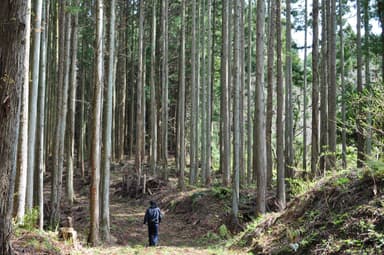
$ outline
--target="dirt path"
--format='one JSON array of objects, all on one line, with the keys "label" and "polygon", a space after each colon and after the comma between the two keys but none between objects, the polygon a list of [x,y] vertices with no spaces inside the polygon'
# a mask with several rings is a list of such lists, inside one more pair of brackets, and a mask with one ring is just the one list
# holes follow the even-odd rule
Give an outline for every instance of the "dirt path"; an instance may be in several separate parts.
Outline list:
[{"label": "dirt path", "polygon": [[[195,225],[186,223],[186,219],[164,209],[162,210],[164,215],[163,220],[159,227],[160,239],[158,247],[148,247],[147,226],[143,224],[144,213],[148,205],[149,200],[148,196],[139,200],[115,196],[116,189],[112,188],[111,191],[110,210],[111,220],[111,233],[114,240],[113,245],[103,247],[91,248],[87,248],[84,246],[79,250],[72,253],[75,254],[141,254],[145,255],[156,254],[176,254],[190,255],[217,254],[247,254],[240,251],[229,251],[222,248],[216,243],[203,244],[201,240],[207,233],[203,230]],[[115,187],[115,184],[121,181],[123,172],[120,170],[115,170],[111,177],[111,187]],[[80,206],[86,206],[87,201],[85,196]],[[169,191],[168,189],[169,194],[175,194],[175,190],[172,190],[172,184]]]}]

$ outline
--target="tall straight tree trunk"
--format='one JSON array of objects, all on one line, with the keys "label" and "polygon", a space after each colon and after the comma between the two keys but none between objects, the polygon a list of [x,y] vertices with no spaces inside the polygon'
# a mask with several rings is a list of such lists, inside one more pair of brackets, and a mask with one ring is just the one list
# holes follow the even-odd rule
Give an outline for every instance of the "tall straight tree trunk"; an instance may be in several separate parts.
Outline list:
[{"label": "tall straight tree trunk", "polygon": [[37,143],[37,150],[36,148],[37,155],[37,159],[38,186],[36,187],[38,192],[39,221],[39,229],[43,231],[44,219],[44,183],[45,161],[45,127],[45,120],[46,116],[45,114],[46,88],[47,66],[47,56],[48,38],[49,18],[50,2],[44,3],[43,2],[42,22],[43,30],[42,28],[41,54],[39,88],[38,122],[37,131],[38,138]]},{"label": "tall straight tree trunk", "polygon": [[163,35],[162,42],[162,52],[163,56],[162,61],[162,86],[161,115],[162,113],[161,120],[161,150],[162,156],[161,154],[162,173],[164,178],[168,179],[167,161],[168,153],[168,0],[162,0],[162,31]]},{"label": "tall straight tree trunk", "polygon": [[107,94],[105,99],[106,103],[106,106],[104,110],[103,127],[103,159],[101,182],[102,187],[101,190],[101,225],[100,224],[101,232],[101,238],[105,241],[110,242],[111,237],[110,234],[109,191],[110,181],[110,168],[112,152],[112,107],[113,95],[115,84],[115,77],[114,73],[115,67],[115,39],[116,35],[115,30],[116,19],[115,8],[116,0],[111,0],[110,5],[109,37],[109,47],[108,70]]},{"label": "tall straight tree trunk", "polygon": [[102,95],[103,73],[103,43],[104,9],[102,0],[98,0],[95,2],[96,14],[96,44],[95,58],[96,62],[95,75],[96,73],[94,90],[93,109],[93,113],[91,155],[91,174],[90,197],[90,227],[88,241],[93,246],[97,245],[99,238],[99,194],[100,172],[100,152],[101,114]]},{"label": "tall straight tree trunk", "polygon": [[[73,204],[74,194],[73,180],[74,176],[74,169],[75,147],[75,126],[76,104],[77,76],[77,60],[78,38],[78,13],[76,12],[73,17],[72,32],[72,40],[71,45],[72,50],[71,63],[70,86],[69,92],[68,109],[68,140],[67,147],[68,145],[67,156],[67,198],[71,206]],[[78,0],[74,1],[74,6],[78,6]]]},{"label": "tall straight tree trunk", "polygon": [[285,77],[285,82],[286,86],[285,95],[285,109],[286,113],[285,124],[285,168],[287,178],[293,178],[293,137],[293,120],[292,97],[292,60],[291,37],[291,9],[290,0],[287,0],[286,3],[286,49],[285,70],[286,68]]},{"label": "tall straight tree trunk", "polygon": [[329,75],[328,94],[328,134],[329,154],[328,158],[329,160],[329,164],[328,168],[332,169],[336,167],[336,96],[337,92],[336,87],[336,0],[329,0],[330,7],[329,20],[328,28],[330,29],[329,34],[330,35],[329,42],[328,56],[329,58],[329,70],[328,77]]},{"label": "tall straight tree trunk", "polygon": [[60,213],[60,195],[62,183],[62,173],[61,171],[62,167],[59,167],[59,158],[61,131],[61,123],[60,118],[62,106],[63,99],[63,95],[61,92],[63,89],[64,75],[65,53],[65,21],[66,19],[65,14],[66,2],[62,0],[59,5],[59,25],[59,39],[58,66],[57,85],[55,93],[57,102],[54,133],[54,146],[53,150],[54,164],[52,176],[51,199],[51,203],[50,224],[51,228],[55,228],[59,221]]},{"label": "tall straight tree trunk", "polygon": [[197,7],[196,0],[192,0],[192,40],[191,59],[191,63],[192,95],[191,122],[192,128],[191,128],[190,151],[191,149],[190,160],[190,167],[189,184],[194,185],[196,182],[196,178],[198,167],[198,106],[198,89],[197,72],[198,72],[196,60],[197,54],[197,38],[196,34],[197,26],[196,22],[197,14]]},{"label": "tall straight tree trunk", "polygon": [[202,26],[203,22],[202,11],[201,5],[199,1],[197,1],[197,7],[196,5],[197,10],[196,19],[196,72],[196,88],[195,109],[197,110],[196,115],[196,138],[195,136],[196,142],[196,169],[195,184],[199,178],[199,165],[201,165],[202,158],[203,154],[200,150],[200,161],[199,157],[200,135],[199,131],[202,129],[202,125],[199,120],[200,116],[200,105],[202,100],[200,98],[200,88],[202,83],[201,78],[201,71],[202,61],[201,56],[203,52],[201,49],[202,42],[201,40]]},{"label": "tall straight tree trunk", "polygon": [[[244,0],[241,0],[240,3],[240,98],[244,98],[245,88],[245,38],[244,15],[245,5]],[[244,148],[245,142],[244,131],[244,108],[245,100],[241,100],[239,109],[240,115],[239,122],[240,120],[240,152],[239,150],[240,158],[239,166],[240,176],[240,185],[245,185],[245,168],[244,155],[245,151]]]},{"label": "tall straight tree trunk", "polygon": [[230,181],[230,153],[231,155],[230,148],[230,122],[229,89],[229,82],[230,84],[229,75],[230,72],[229,67],[229,54],[230,48],[229,27],[230,11],[229,13],[230,6],[230,2],[227,0],[223,0],[222,3],[223,6],[222,35],[223,36],[222,43],[221,74],[222,86],[222,99],[221,108],[223,106],[221,120],[222,118],[222,137],[223,149],[221,157],[222,159],[222,181],[224,186],[228,186]]},{"label": "tall straight tree trunk", "polygon": [[343,23],[342,0],[339,0],[339,35],[340,43],[339,41],[340,53],[340,84],[342,96],[341,101],[341,106],[342,122],[341,124],[342,128],[341,133],[342,131],[342,166],[345,170],[347,166],[346,151],[346,117],[345,94],[346,93],[345,86],[345,81],[344,74],[345,76],[344,61],[344,46],[343,27]]},{"label": "tall straight tree trunk", "polygon": [[[369,0],[364,0],[364,38],[365,46],[364,44],[365,70],[365,86],[368,90],[369,94],[368,95],[368,105],[370,105],[371,92],[370,79],[370,39],[369,41],[370,33],[370,26],[369,21],[370,17],[369,10]],[[371,112],[372,111],[368,110],[367,115],[367,125],[365,149],[366,154],[368,157],[371,156],[372,146],[372,117]]]},{"label": "tall straight tree trunk", "polygon": [[27,210],[31,210],[33,206],[34,183],[35,153],[36,134],[37,118],[37,103],[39,80],[40,56],[40,49],[41,35],[42,27],[41,29],[42,6],[42,0],[36,0],[35,17],[35,26],[33,32],[33,64],[32,81],[32,85],[29,105],[28,136],[28,160],[27,183],[27,195],[26,206]]},{"label": "tall straight tree trunk", "polygon": [[143,143],[144,135],[143,131],[144,127],[143,122],[144,121],[143,114],[144,114],[142,100],[144,84],[143,81],[143,57],[144,23],[144,0],[140,0],[139,15],[139,24],[138,59],[138,72],[137,76],[136,105],[136,144],[135,165],[136,173],[139,181],[138,186],[140,185],[142,173],[142,161]]},{"label": "tall straight tree trunk", "polygon": [[156,76],[156,5],[157,0],[152,0],[152,25],[151,42],[152,40],[151,47],[151,71],[150,84],[151,90],[150,94],[151,100],[151,107],[150,111],[151,115],[150,119],[151,119],[151,129],[150,152],[151,150],[150,157],[150,162],[151,170],[152,174],[157,175],[157,142],[158,144],[157,135],[157,113],[156,90],[156,86],[155,82]]},{"label": "tall straight tree trunk", "polygon": [[285,174],[284,155],[284,134],[283,113],[284,91],[283,84],[282,61],[282,46],[281,23],[281,0],[276,0],[276,8],[271,9],[276,12],[276,17],[275,21],[277,42],[276,47],[277,63],[276,61],[277,79],[276,87],[277,103],[276,126],[276,143],[277,165],[277,194],[278,202],[280,209],[284,209],[286,206]]},{"label": "tall straight tree trunk", "polygon": [[16,170],[17,144],[19,132],[21,95],[23,86],[28,86],[29,56],[29,47],[31,7],[31,1],[0,1],[0,23],[3,27],[0,31],[0,60],[1,64],[0,69],[0,99],[0,134],[0,178],[3,182],[0,186],[0,253],[6,255],[13,254],[11,246],[12,228],[12,218],[13,200]]},{"label": "tall straight tree trunk", "polygon": [[[80,74],[82,75],[80,93],[81,93],[80,98],[80,126],[80,135],[79,133],[80,138],[78,152],[78,159],[79,167],[81,170],[81,175],[84,180],[85,176],[85,167],[84,163],[85,159],[85,140],[86,124],[87,126],[85,119],[85,92],[86,74],[84,66]],[[84,44],[85,46],[85,41],[83,38],[82,43],[82,57],[84,57],[85,53]]]},{"label": "tall straight tree trunk", "polygon": [[118,59],[118,65],[119,83],[120,87],[119,89],[119,93],[117,93],[117,110],[118,114],[117,121],[118,122],[117,127],[117,159],[120,161],[124,159],[125,139],[126,113],[126,105],[127,83],[127,40],[127,19],[126,15],[128,14],[127,8],[127,4],[128,3],[124,2],[121,7],[121,30],[119,36],[119,47],[120,47]]},{"label": "tall straight tree trunk", "polygon": [[256,211],[259,215],[265,213],[266,207],[266,150],[265,127],[264,98],[264,32],[265,2],[262,0],[257,0],[256,21],[256,81],[255,106],[254,129],[254,166],[257,177],[257,188]]},{"label": "tall straight tree trunk", "polygon": [[206,117],[206,127],[205,125],[206,131],[206,159],[205,184],[210,186],[211,182],[211,152],[212,130],[212,106],[211,102],[212,94],[212,64],[212,56],[213,52],[212,41],[212,0],[208,0],[207,3],[207,44],[206,48],[207,52],[207,65],[206,88],[207,92],[206,103],[206,107],[205,109],[207,114]]},{"label": "tall straight tree trunk", "polygon": [[[357,32],[357,46],[356,44],[357,50],[357,92],[360,99],[361,99],[363,95],[362,72],[361,67],[362,69],[362,65],[361,40],[361,1],[357,0],[356,4],[357,6],[357,26],[356,24]],[[356,117],[357,135],[357,167],[359,168],[363,167],[365,158],[364,151],[364,133],[362,119],[364,118],[363,115],[362,105],[363,104],[359,103],[358,108],[358,113]]]},{"label": "tall straight tree trunk", "polygon": [[252,35],[252,0],[249,0],[248,5],[248,66],[247,89],[247,182],[250,183],[252,178],[252,116],[251,107],[252,89],[251,91],[252,83]]},{"label": "tall straight tree trunk", "polygon": [[207,139],[206,141],[207,135],[206,136],[207,131],[207,95],[206,72],[206,53],[207,49],[206,44],[206,39],[205,35],[207,34],[207,28],[205,20],[206,12],[206,1],[204,0],[201,3],[201,29],[202,33],[201,34],[201,46],[202,50],[201,57],[201,89],[201,134],[200,138],[201,140],[201,180],[204,185],[206,183],[207,161]]},{"label": "tall straight tree trunk", "polygon": [[[25,73],[23,73],[24,82],[21,88],[21,101],[20,124],[20,136],[16,135],[18,139],[19,143],[17,151],[18,155],[18,186],[17,190],[18,196],[17,202],[18,202],[17,218],[19,223],[23,223],[23,218],[25,214],[26,195],[27,183],[28,157],[28,116],[29,94],[29,69],[30,47],[31,17],[31,1],[27,0],[27,3],[18,3],[14,5],[16,9],[12,10],[17,18],[20,20],[20,24],[25,24],[25,34],[23,38],[25,45],[25,57],[23,61],[23,69]],[[2,16],[7,24],[14,24],[11,22],[9,23],[5,16]],[[11,37],[11,39],[18,38],[22,35],[15,34],[15,37]],[[23,54],[23,50],[22,46],[18,46],[21,50],[20,54]],[[4,7],[8,7],[8,3],[4,3]],[[7,151],[6,154],[11,152],[13,148],[9,148],[11,151]],[[9,120],[12,124],[12,115]],[[17,9],[18,7],[22,8],[19,12]],[[12,41],[17,47],[18,43]],[[19,16],[21,15],[26,15],[25,18]],[[4,240],[9,240],[6,235]],[[7,130],[8,126],[4,126],[5,130]],[[6,167],[6,164],[4,169],[11,170]],[[5,215],[6,211],[4,211],[2,215]],[[8,155],[13,157],[12,153]],[[8,163],[13,165],[13,162]],[[1,54],[7,54],[5,52]],[[5,199],[9,199],[6,196]],[[3,10],[8,10],[4,8]],[[10,66],[6,68],[11,68]],[[4,74],[6,73],[4,69]]]},{"label": "tall straight tree trunk", "polygon": [[377,5],[378,13],[379,18],[381,26],[381,59],[382,57],[381,64],[381,74],[384,78],[384,1],[378,1]]},{"label": "tall straight tree trunk", "polygon": [[[130,89],[127,93],[128,94],[130,93],[130,99],[128,95],[127,97],[130,102],[130,107],[128,108],[129,120],[129,125],[127,129],[127,137],[129,134],[129,138],[128,155],[130,160],[133,155],[135,133],[134,129],[135,125],[135,108],[136,110],[135,103],[135,92],[136,88],[132,85],[135,83],[135,71],[134,69],[136,65],[132,63],[136,63],[135,54],[135,47],[136,29],[133,22],[131,22],[131,26],[130,37],[131,41],[130,50],[130,59],[131,67],[129,72],[130,74],[130,78],[129,83],[131,84]],[[133,20],[135,14],[134,1],[132,1],[128,9],[130,10],[130,16]]]},{"label": "tall straight tree trunk", "polygon": [[311,150],[311,173],[313,177],[319,175],[318,170],[319,146],[319,129],[318,131],[319,123],[319,38],[318,40],[319,32],[319,0],[314,0],[313,3],[312,16],[313,14],[313,30],[312,53],[312,119]]},{"label": "tall straight tree trunk", "polygon": [[[59,79],[63,78],[62,81],[62,86],[59,85],[60,89],[56,92],[58,93],[59,105],[57,121],[56,128],[56,136],[55,153],[59,153],[56,157],[57,171],[55,168],[54,181],[52,187],[55,191],[52,192],[52,205],[56,208],[52,210],[51,225],[52,227],[56,226],[59,222],[60,218],[60,204],[62,189],[62,181],[64,158],[65,137],[68,102],[69,73],[70,67],[71,29],[71,15],[68,11],[65,15],[65,41],[62,46],[64,48],[62,51],[63,62],[59,64],[64,66],[59,68]],[[68,6],[70,3],[68,1]],[[61,71],[63,74],[61,75]]]},{"label": "tall straight tree trunk", "polygon": [[234,157],[233,174],[233,193],[232,210],[234,221],[237,222],[239,203],[239,197],[240,175],[240,110],[240,96],[241,76],[240,72],[241,67],[240,52],[240,44],[241,30],[240,32],[241,5],[240,0],[236,0],[234,8],[234,110],[234,121],[233,125],[234,129],[234,138],[233,142],[234,152],[233,159]]},{"label": "tall straight tree trunk", "polygon": [[327,106],[327,84],[328,86],[327,77],[328,70],[327,65],[327,35],[326,28],[327,24],[326,19],[326,9],[325,0],[322,0],[322,10],[321,14],[322,14],[321,20],[322,22],[321,26],[322,30],[321,35],[321,78],[320,101],[320,166],[319,170],[321,174],[324,174],[326,166],[326,156],[325,156],[327,148],[328,141],[327,126],[328,121]]},{"label": "tall straight tree trunk", "polygon": [[266,130],[266,139],[267,161],[267,186],[271,188],[272,182],[272,171],[273,167],[272,150],[272,129],[273,107],[273,84],[274,70],[275,34],[275,24],[276,20],[275,15],[276,17],[275,6],[275,0],[270,0],[270,10],[268,22],[268,37],[267,60],[267,95]]},{"label": "tall straight tree trunk", "polygon": [[[145,162],[145,156],[146,150],[145,146],[146,142],[146,116],[146,92],[145,94],[146,88],[145,90],[146,82],[146,60],[146,50],[144,42],[143,43],[143,64],[142,87],[142,91],[143,91],[141,99],[142,99],[142,117],[143,121],[142,126],[143,126],[142,133],[142,146],[141,144],[142,152],[141,154],[142,158],[142,166]],[[144,36],[143,41],[145,41],[145,37]],[[144,27],[143,31],[145,29]]]},{"label": "tall straight tree trunk", "polygon": [[185,187],[184,181],[185,159],[185,42],[186,38],[185,31],[185,4],[186,6],[185,0],[182,0],[181,5],[181,25],[180,60],[180,70],[179,85],[178,108],[178,116],[179,126],[178,124],[179,132],[179,139],[180,139],[178,143],[180,147],[178,151],[179,160],[179,180],[178,185],[183,191]]},{"label": "tall straight tree trunk", "polygon": [[302,160],[303,170],[306,174],[307,164],[307,36],[308,14],[308,5],[307,0],[305,0],[305,10],[304,31],[305,29],[304,36],[304,74],[303,95],[303,156]]}]

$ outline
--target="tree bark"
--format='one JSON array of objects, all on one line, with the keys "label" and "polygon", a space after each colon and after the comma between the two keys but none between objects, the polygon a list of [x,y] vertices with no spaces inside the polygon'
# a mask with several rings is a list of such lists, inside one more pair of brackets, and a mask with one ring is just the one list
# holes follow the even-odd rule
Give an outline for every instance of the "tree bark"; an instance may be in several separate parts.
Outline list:
[{"label": "tree bark", "polygon": [[167,159],[168,155],[168,0],[162,0],[162,30],[163,34],[162,43],[162,52],[163,56],[162,61],[162,85],[161,116],[161,146],[162,146],[161,150],[162,154],[161,157],[162,173],[164,178],[168,179]]},{"label": "tree bark", "polygon": [[46,118],[45,111],[46,80],[47,72],[47,54],[48,38],[49,18],[50,2],[44,2],[43,5],[42,24],[43,28],[42,33],[41,49],[40,76],[39,92],[38,119],[37,134],[38,138],[37,143],[37,162],[38,184],[37,188],[38,194],[39,220],[39,229],[43,231],[44,219],[44,183],[45,161],[45,119]]},{"label": "tree bark", "polygon": [[304,34],[304,65],[304,74],[303,95],[303,155],[302,160],[303,170],[306,175],[307,165],[307,46],[308,14],[308,5],[307,0],[305,0],[305,7]]},{"label": "tree bark", "polygon": [[60,5],[60,19],[59,23],[61,27],[59,42],[59,54],[58,87],[56,92],[57,94],[57,114],[55,132],[56,131],[54,149],[54,166],[51,191],[51,207],[50,224],[53,229],[59,224],[60,218],[60,206],[62,187],[63,164],[64,160],[64,146],[65,132],[67,108],[69,75],[69,68],[70,36],[71,38],[70,29],[71,29],[70,22],[70,14],[65,14],[65,9],[67,4],[64,0]]},{"label": "tree bark", "polygon": [[200,110],[201,108],[201,133],[200,137],[201,141],[201,180],[204,185],[206,183],[207,169],[207,159],[208,161],[207,154],[207,131],[208,133],[207,126],[207,89],[206,70],[207,72],[206,63],[206,54],[207,50],[206,41],[207,28],[205,20],[207,9],[205,0],[201,1],[201,28],[200,28],[202,32],[201,37],[201,50],[202,48],[201,57],[201,105]]},{"label": "tree bark", "polygon": [[276,9],[272,8],[276,13],[276,17],[275,21],[277,42],[276,47],[277,63],[276,61],[277,77],[276,89],[277,101],[276,131],[276,143],[277,165],[277,196],[280,209],[285,209],[286,205],[285,175],[284,152],[284,141],[283,106],[284,97],[282,66],[282,46],[281,23],[281,0],[276,0]]},{"label": "tree bark", "polygon": [[[25,214],[27,181],[28,159],[28,117],[29,95],[29,70],[30,48],[31,18],[31,1],[27,0],[27,2],[23,4],[19,2],[15,4],[15,8],[22,8],[20,12],[11,8],[12,6],[8,7],[9,3],[4,3],[4,8],[1,10],[8,10],[5,8],[10,8],[14,13],[14,17],[18,17],[20,24],[25,24],[25,34],[23,38],[25,45],[25,55],[24,62],[22,67],[25,73],[23,73],[24,82],[22,87],[21,96],[20,130],[20,136],[17,136],[19,141],[19,146],[17,150],[18,156],[18,186],[17,190],[18,196],[17,200],[18,204],[17,216],[19,224],[23,222],[23,218]],[[14,22],[10,22],[5,18],[4,18],[4,22],[8,22],[5,24],[15,24],[16,20]],[[20,34],[15,34],[15,38],[11,37],[10,39],[19,38]],[[12,17],[8,14],[1,17]],[[26,15],[25,19],[19,16],[21,15]],[[16,42],[10,41],[16,45],[18,45]],[[20,45],[21,51],[24,50]],[[6,74],[5,69],[3,74]],[[6,54],[6,50],[5,52],[1,54]],[[8,28],[11,32],[11,28]],[[19,53],[23,55],[23,52]],[[13,79],[17,79],[12,77],[11,77]],[[13,45],[8,46],[12,47]]]},{"label": "tree bark", "polygon": [[151,130],[150,151],[151,151],[150,155],[150,159],[151,171],[153,175],[157,175],[157,142],[158,144],[157,135],[157,113],[156,90],[156,86],[155,82],[156,76],[156,4],[157,0],[152,0],[152,26],[151,43],[151,71],[150,84],[151,90],[150,95],[151,99],[151,110],[150,108],[151,115],[150,120],[151,118]]},{"label": "tree bark", "polygon": [[222,181],[224,186],[228,186],[230,181],[230,161],[231,157],[230,146],[230,119],[229,114],[230,110],[229,101],[229,82],[230,84],[229,75],[230,72],[229,67],[229,54],[230,48],[229,27],[230,11],[229,13],[230,6],[230,2],[227,0],[222,0],[223,9],[222,32],[222,49],[221,68],[222,96],[222,101],[221,106],[223,107],[222,112],[221,121],[222,119],[222,138],[223,148],[221,157],[222,159]]},{"label": "tree bark", "polygon": [[13,196],[15,183],[16,167],[17,144],[19,132],[19,121],[21,98],[21,93],[23,86],[28,86],[29,43],[30,29],[31,2],[18,0],[13,2],[5,1],[0,1],[0,22],[2,29],[0,29],[0,62],[2,63],[0,67],[0,134],[0,171],[0,178],[2,182],[0,189],[0,253],[6,255],[12,254],[11,242],[10,241],[12,233],[12,220]]},{"label": "tree bark", "polygon": [[[68,145],[67,154],[67,198],[71,207],[74,199],[74,188],[73,186],[75,154],[75,126],[76,104],[77,78],[77,60],[78,38],[78,12],[76,12],[73,17],[72,30],[72,36],[71,49],[72,47],[71,63],[70,84],[68,106],[68,140],[67,147]],[[77,7],[78,3],[78,0],[76,0],[73,5]]]},{"label": "tree bark", "polygon": [[327,126],[327,121],[328,117],[327,112],[327,84],[328,86],[327,77],[328,70],[327,67],[327,37],[326,28],[327,24],[326,19],[326,7],[324,2],[322,2],[322,10],[321,14],[322,14],[321,20],[322,22],[321,26],[322,30],[321,35],[321,44],[322,42],[321,49],[321,77],[320,100],[320,167],[319,171],[322,175],[325,173],[326,163],[326,156],[325,156],[327,148],[328,141]]},{"label": "tree bark", "polygon": [[115,40],[116,36],[115,29],[116,19],[115,8],[116,0],[111,0],[110,5],[109,37],[109,46],[108,69],[107,94],[105,98],[106,104],[104,111],[103,140],[103,157],[102,174],[101,178],[102,182],[101,195],[101,222],[100,226],[101,230],[101,239],[109,243],[111,238],[110,233],[109,191],[110,181],[110,168],[112,152],[112,108],[113,94],[115,86],[115,77],[114,72],[115,68]]},{"label": "tree bark", "polygon": [[257,85],[256,83],[255,104],[254,131],[254,166],[257,177],[257,188],[256,211],[259,215],[265,213],[266,207],[266,150],[265,127],[264,98],[264,30],[265,4],[263,0],[258,0],[256,13],[257,18],[256,23],[256,77]]},{"label": "tree bark", "polygon": [[362,65],[361,40],[361,0],[356,0],[357,10],[357,22],[356,26],[357,30],[357,46],[356,44],[357,50],[357,92],[360,99],[358,106],[358,112],[356,117],[357,135],[357,167],[359,168],[363,167],[365,158],[364,151],[364,132],[362,120],[364,118],[363,113],[361,99],[363,95],[362,72],[361,67],[362,69]]},{"label": "tree bark", "polygon": [[95,75],[96,73],[94,90],[93,109],[92,131],[91,158],[91,174],[90,197],[90,227],[88,241],[93,246],[97,245],[99,240],[99,194],[100,172],[100,136],[102,94],[103,78],[103,34],[104,18],[103,9],[104,9],[102,0],[98,0],[95,2],[96,14],[96,41],[95,58],[96,62]]},{"label": "tree bark", "polygon": [[333,170],[336,166],[336,98],[337,94],[336,85],[336,5],[335,0],[329,0],[330,7],[329,20],[328,29],[329,27],[329,47],[328,51],[329,63],[329,70],[328,77],[329,75],[328,94],[328,136],[329,154],[328,158],[329,166],[326,167]]},{"label": "tree bark", "polygon": [[[369,41],[370,33],[370,26],[369,21],[370,17],[369,10],[369,0],[364,0],[364,36],[364,43],[365,67],[365,87],[366,87],[368,91],[367,100],[367,105],[372,107],[370,100],[371,96],[372,96],[370,82],[370,39]],[[372,156],[371,155],[372,149],[372,115],[370,110],[368,110],[367,113],[367,117],[366,124],[367,128],[366,135],[365,152],[368,157]]]},{"label": "tree bark", "polygon": [[318,170],[319,146],[319,129],[318,131],[319,123],[319,38],[318,40],[319,32],[319,0],[314,0],[313,3],[312,15],[313,17],[313,30],[312,53],[312,123],[311,146],[311,173],[313,177],[319,175]]},{"label": "tree bark", "polygon": [[178,184],[180,189],[184,191],[185,185],[184,181],[185,159],[185,43],[186,39],[185,32],[185,4],[186,6],[185,0],[182,0],[181,5],[181,30],[180,53],[180,57],[179,84],[178,107],[178,116],[179,126],[178,124],[179,132],[179,141],[178,143],[180,147],[178,151],[179,160],[179,170],[178,168],[179,176],[179,180]]},{"label": "tree bark", "polygon": [[273,90],[274,64],[275,42],[275,16],[280,14],[275,14],[275,0],[270,0],[270,17],[268,20],[268,37],[267,60],[267,99],[266,122],[266,139],[267,161],[267,187],[271,188],[272,182],[273,159],[272,156],[272,129],[273,107]]},{"label": "tree bark", "polygon": [[143,133],[144,126],[143,121],[144,123],[143,113],[144,115],[142,100],[144,84],[143,81],[143,57],[144,23],[144,0],[140,0],[139,15],[139,28],[138,51],[138,68],[137,79],[136,102],[136,142],[135,167],[137,176],[139,181],[138,185],[140,185],[142,173],[142,157],[143,147],[144,131]]},{"label": "tree bark", "polygon": [[236,0],[234,8],[234,110],[234,121],[233,125],[234,129],[233,131],[234,135],[233,145],[234,151],[233,157],[234,161],[233,170],[233,184],[232,207],[232,211],[235,221],[237,221],[239,207],[240,165],[240,97],[241,75],[240,44],[241,30],[240,32],[241,5],[240,0]]},{"label": "tree bark", "polygon": [[341,124],[342,128],[341,133],[342,131],[342,166],[345,170],[347,168],[346,149],[346,116],[345,95],[346,91],[345,90],[345,81],[344,74],[345,76],[344,61],[344,46],[343,25],[342,2],[343,1],[339,0],[339,35],[340,43],[339,41],[340,53],[340,85],[342,93],[341,106],[342,122]]},{"label": "tree bark", "polygon": [[191,73],[192,85],[192,95],[191,122],[192,122],[190,147],[191,151],[190,158],[190,172],[189,183],[192,185],[196,184],[196,177],[198,169],[198,95],[198,78],[197,80],[199,69],[198,71],[196,59],[197,55],[197,45],[198,37],[196,36],[197,32],[197,26],[196,22],[197,14],[197,7],[196,0],[192,0],[192,38],[191,61],[191,69],[192,75]]},{"label": "tree bark", "polygon": [[252,116],[251,107],[252,89],[251,91],[252,83],[252,35],[252,0],[249,0],[248,5],[248,66],[247,89],[247,183],[251,183],[252,177]]},{"label": "tree bark", "polygon": [[211,182],[211,167],[212,163],[211,152],[212,128],[212,106],[211,102],[212,96],[212,57],[213,53],[212,40],[212,0],[208,0],[207,3],[207,38],[208,36],[206,49],[207,51],[207,65],[206,88],[207,93],[206,102],[206,106],[205,110],[207,115],[206,116],[206,127],[205,125],[206,130],[205,134],[206,134],[206,163],[205,170],[206,168],[205,175],[206,173],[205,180],[205,184],[210,186]]},{"label": "tree bark", "polygon": [[127,48],[127,17],[128,13],[127,8],[127,3],[125,0],[121,7],[121,22],[119,34],[119,43],[118,62],[118,66],[117,66],[119,78],[117,84],[119,87],[116,100],[117,100],[117,105],[116,110],[117,114],[116,121],[116,146],[117,144],[116,153],[116,159],[121,162],[124,158],[125,143],[126,139],[125,137],[126,115],[126,105],[127,83],[127,57],[126,57],[128,53]]},{"label": "tree bark", "polygon": [[292,97],[292,66],[291,31],[291,8],[290,1],[288,0],[286,2],[286,50],[285,67],[286,71],[285,76],[285,82],[286,86],[285,95],[285,109],[286,113],[285,124],[285,169],[287,178],[292,178],[294,173],[293,172],[293,157],[294,159],[293,150],[293,120]]},{"label": "tree bark", "polygon": [[42,0],[37,0],[36,3],[34,21],[35,19],[35,26],[33,32],[33,58],[32,81],[32,85],[30,93],[29,111],[28,124],[28,160],[27,183],[27,191],[26,208],[28,211],[32,210],[33,205],[34,183],[35,157],[36,132],[37,120],[38,89],[39,83],[40,54],[41,31],[42,31],[41,23],[42,11]]}]

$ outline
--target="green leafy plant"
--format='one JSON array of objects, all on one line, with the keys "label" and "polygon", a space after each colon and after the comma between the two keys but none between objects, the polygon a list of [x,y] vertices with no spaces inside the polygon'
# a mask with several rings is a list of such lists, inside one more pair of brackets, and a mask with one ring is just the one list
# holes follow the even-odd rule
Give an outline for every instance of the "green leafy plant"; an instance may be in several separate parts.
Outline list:
[{"label": "green leafy plant", "polygon": [[37,224],[39,215],[39,211],[38,208],[33,208],[32,210],[26,213],[22,221],[22,223],[19,227],[28,231],[31,231],[37,228]]}]

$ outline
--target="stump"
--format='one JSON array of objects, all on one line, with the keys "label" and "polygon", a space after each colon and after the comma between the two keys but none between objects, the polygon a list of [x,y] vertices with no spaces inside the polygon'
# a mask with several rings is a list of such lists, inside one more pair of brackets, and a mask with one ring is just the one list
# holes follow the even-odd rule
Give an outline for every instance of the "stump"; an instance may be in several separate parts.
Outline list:
[{"label": "stump", "polygon": [[59,239],[72,242],[73,245],[76,249],[77,237],[77,232],[74,230],[73,225],[72,217],[67,217],[67,221],[66,223],[68,227],[60,227],[58,235]]},{"label": "stump", "polygon": [[71,241],[73,244],[75,246],[77,238],[77,232],[71,227],[62,227],[59,229],[59,233],[58,235],[59,239],[67,241]]}]

